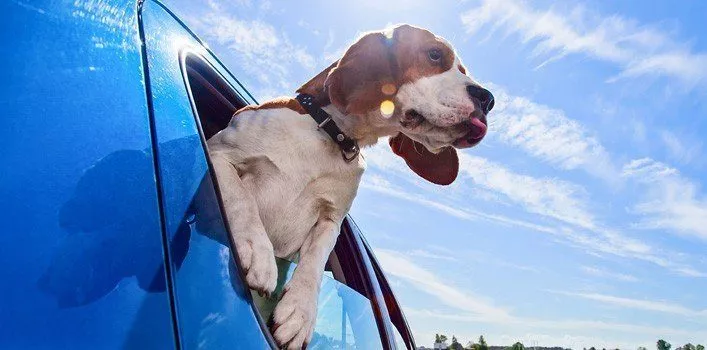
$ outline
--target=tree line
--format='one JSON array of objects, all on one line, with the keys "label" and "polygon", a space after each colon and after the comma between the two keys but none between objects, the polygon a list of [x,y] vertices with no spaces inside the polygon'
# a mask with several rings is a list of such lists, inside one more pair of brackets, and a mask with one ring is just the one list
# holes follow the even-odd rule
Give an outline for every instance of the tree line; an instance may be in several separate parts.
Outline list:
[{"label": "tree line", "polygon": [[[483,335],[480,336],[477,342],[473,342],[469,341],[464,347],[453,334],[450,345],[448,345],[447,350],[524,350],[525,348],[521,342],[517,342],[509,347],[489,346],[485,340]],[[435,343],[444,343],[449,340],[447,336],[443,334],[435,334]],[[551,350],[566,350],[561,348],[554,348]],[[545,348],[549,350],[551,348]]]},{"label": "tree line", "polygon": [[[479,338],[477,342],[473,342],[469,341],[464,347],[459,341],[453,334],[450,345],[448,345],[447,350],[525,350],[525,346],[521,342],[517,342],[512,345],[507,347],[499,346],[489,346],[482,335]],[[705,350],[704,346],[700,344],[694,345],[690,343],[675,348],[672,350]],[[663,339],[659,339],[656,344],[656,350],[671,350],[672,345]],[[435,344],[441,344],[446,343],[449,339],[445,334],[435,334]],[[558,350],[570,350],[559,347],[533,347],[533,349]],[[582,350],[599,350],[594,347],[586,348],[586,347]],[[644,347],[638,347],[637,350],[648,350]],[[607,350],[605,347],[600,350]],[[612,350],[619,350],[618,348]]]}]

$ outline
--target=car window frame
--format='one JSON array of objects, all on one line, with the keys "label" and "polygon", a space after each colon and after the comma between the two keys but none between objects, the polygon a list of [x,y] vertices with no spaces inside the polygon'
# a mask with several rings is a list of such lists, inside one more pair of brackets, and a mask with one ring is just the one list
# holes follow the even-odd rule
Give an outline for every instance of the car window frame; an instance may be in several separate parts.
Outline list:
[{"label": "car window frame", "polygon": [[[189,47],[184,47],[179,52],[179,60],[180,68],[189,100],[193,115],[208,168],[210,178],[216,194],[219,210],[226,232],[231,232],[229,224],[226,216],[220,189],[219,184],[216,178],[213,165],[209,155],[206,139],[189,80],[187,59],[193,59],[217,76],[226,89],[238,100],[231,104],[235,107],[241,105],[246,107],[249,103],[228,80],[205,55],[200,52],[202,50]],[[264,336],[272,349],[278,349],[277,345],[266,322],[261,316],[249,293],[246,293],[246,297]],[[231,235],[227,234],[230,252],[238,271],[238,277],[245,283],[245,273],[236,258],[236,246]],[[218,92],[227,98],[222,91]],[[208,53],[214,57],[212,52]]]},{"label": "car window frame", "polygon": [[361,231],[353,220],[350,215],[347,215],[341,225],[341,235],[347,239],[349,245],[356,249],[351,249],[360,269],[360,273],[364,274],[366,296],[371,301],[381,337],[381,341],[384,349],[396,349],[393,325],[390,319],[383,294],[374,270],[373,264],[367,252],[365,244],[363,240]]},{"label": "car window frame", "polygon": [[[400,336],[404,341],[408,349],[417,349],[412,332],[396,296],[386,277],[380,264],[373,253],[372,249],[366,239],[362,235],[362,240],[366,251],[372,263],[379,285],[381,285],[381,289],[386,291],[389,295],[389,297],[385,298],[386,304],[386,308],[389,313],[391,323]],[[388,306],[391,302],[395,309],[391,311]],[[396,317],[400,325],[399,327],[394,320]]]}]

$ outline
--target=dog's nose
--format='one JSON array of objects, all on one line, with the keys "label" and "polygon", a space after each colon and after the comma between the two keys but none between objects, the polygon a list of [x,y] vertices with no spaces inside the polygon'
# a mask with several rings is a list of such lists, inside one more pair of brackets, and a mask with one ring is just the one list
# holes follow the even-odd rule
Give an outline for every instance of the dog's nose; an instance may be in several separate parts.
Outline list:
[{"label": "dog's nose", "polygon": [[486,114],[493,108],[494,104],[494,97],[492,93],[488,90],[484,88],[477,85],[468,85],[467,90],[470,96],[477,99],[480,102],[481,106],[480,106],[484,113]]}]

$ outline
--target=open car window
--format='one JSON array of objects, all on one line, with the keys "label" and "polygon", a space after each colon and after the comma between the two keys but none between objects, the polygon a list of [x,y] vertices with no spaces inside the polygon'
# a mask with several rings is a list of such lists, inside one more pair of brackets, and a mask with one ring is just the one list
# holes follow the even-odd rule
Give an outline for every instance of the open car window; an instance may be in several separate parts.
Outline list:
[{"label": "open car window", "polygon": [[[365,296],[367,292],[365,278],[361,272],[361,267],[352,256],[350,245],[340,238],[326,265],[318,299],[318,313],[313,337],[308,348],[313,349],[382,349],[381,337],[371,301]],[[195,56],[187,56],[185,60],[187,79],[204,138],[208,139],[227,126],[234,112],[243,106],[243,102],[219,74],[215,73],[207,63]],[[272,297],[268,298],[259,296],[257,292],[251,291],[252,298],[262,321],[268,324],[284,287],[291,277],[296,267],[296,261],[277,259],[279,277],[277,288]]]}]

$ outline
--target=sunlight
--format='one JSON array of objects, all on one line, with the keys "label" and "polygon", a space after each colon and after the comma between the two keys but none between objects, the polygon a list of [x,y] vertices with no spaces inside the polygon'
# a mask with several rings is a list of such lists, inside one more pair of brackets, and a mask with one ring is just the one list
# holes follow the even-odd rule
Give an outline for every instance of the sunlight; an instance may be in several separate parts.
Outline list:
[{"label": "sunlight", "polygon": [[395,110],[395,106],[393,102],[389,100],[385,100],[381,103],[380,108],[380,110],[383,115],[387,117],[393,114],[394,110]]}]

